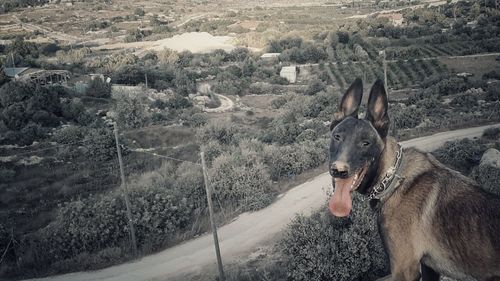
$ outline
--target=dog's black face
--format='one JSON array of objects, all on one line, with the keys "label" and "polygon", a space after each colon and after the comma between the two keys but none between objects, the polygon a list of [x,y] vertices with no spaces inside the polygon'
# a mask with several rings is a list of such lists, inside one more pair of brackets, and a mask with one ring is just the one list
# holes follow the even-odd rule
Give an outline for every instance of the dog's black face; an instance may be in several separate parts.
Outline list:
[{"label": "dog's black face", "polygon": [[350,192],[355,191],[365,194],[371,191],[377,170],[380,157],[385,146],[385,137],[387,136],[389,121],[387,114],[387,97],[382,83],[379,79],[373,86],[370,95],[365,119],[358,119],[358,111],[362,96],[363,88],[362,81],[358,77],[347,91],[343,97],[340,106],[340,111],[335,114],[331,127],[330,158],[329,165],[331,174],[335,183],[335,191],[329,205],[333,214],[337,216],[345,216],[349,215],[352,204]]},{"label": "dog's black face", "polygon": [[384,147],[384,142],[378,133],[369,121],[357,119],[349,116],[339,123],[331,132],[330,153],[330,173],[333,178],[347,179],[356,176],[358,180],[357,185],[352,185],[352,191],[356,190],[362,194],[366,193],[368,187],[366,183],[366,176],[376,172],[376,165],[380,155]]}]

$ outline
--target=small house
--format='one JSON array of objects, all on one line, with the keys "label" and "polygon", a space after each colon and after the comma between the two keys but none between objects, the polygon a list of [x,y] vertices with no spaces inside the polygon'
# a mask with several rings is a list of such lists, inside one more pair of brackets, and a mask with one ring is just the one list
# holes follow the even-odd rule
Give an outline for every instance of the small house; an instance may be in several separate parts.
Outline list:
[{"label": "small house", "polygon": [[288,80],[290,84],[291,83],[296,83],[297,79],[298,71],[298,67],[296,66],[287,66],[282,68],[280,72],[280,76]]}]

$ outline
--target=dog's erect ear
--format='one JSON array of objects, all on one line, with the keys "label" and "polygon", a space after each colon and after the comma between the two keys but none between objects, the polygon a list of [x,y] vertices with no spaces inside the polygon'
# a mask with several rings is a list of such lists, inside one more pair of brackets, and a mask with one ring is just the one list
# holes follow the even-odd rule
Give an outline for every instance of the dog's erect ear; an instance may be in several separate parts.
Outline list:
[{"label": "dog's erect ear", "polygon": [[383,83],[379,78],[374,84],[371,89],[369,97],[367,110],[366,115],[366,119],[371,122],[374,127],[382,138],[386,137],[388,133],[390,122],[389,117],[387,112],[388,108],[388,103],[386,91],[384,87]]},{"label": "dog's erect ear", "polygon": [[356,118],[358,117],[358,112],[359,106],[361,102],[363,93],[363,84],[361,78],[356,78],[344,95],[340,103],[339,111],[334,114],[330,128],[331,131],[340,121],[349,116]]}]

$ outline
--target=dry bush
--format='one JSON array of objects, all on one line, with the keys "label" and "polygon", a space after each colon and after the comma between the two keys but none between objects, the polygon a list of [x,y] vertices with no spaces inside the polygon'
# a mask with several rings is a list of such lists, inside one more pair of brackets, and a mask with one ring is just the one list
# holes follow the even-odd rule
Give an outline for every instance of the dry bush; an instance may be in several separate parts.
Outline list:
[{"label": "dry bush", "polygon": [[176,51],[166,48],[165,48],[161,51],[157,52],[158,59],[161,63],[166,64],[174,64],[178,61],[179,57]]}]

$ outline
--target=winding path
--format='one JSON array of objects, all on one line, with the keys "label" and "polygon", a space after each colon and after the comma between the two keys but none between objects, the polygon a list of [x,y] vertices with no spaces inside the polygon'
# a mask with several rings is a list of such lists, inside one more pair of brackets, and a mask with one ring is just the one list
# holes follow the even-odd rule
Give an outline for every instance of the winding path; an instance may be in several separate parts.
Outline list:
[{"label": "winding path", "polygon": [[[238,257],[256,250],[258,246],[273,239],[276,235],[280,233],[297,213],[309,214],[314,210],[323,206],[327,198],[325,192],[331,188],[331,179],[329,173],[324,173],[308,181],[295,187],[284,194],[274,203],[266,208],[256,212],[242,214],[235,220],[219,229],[220,249],[224,261],[231,261]],[[80,272],[32,280],[60,281],[65,280],[81,281],[100,280],[132,281],[145,280],[167,280],[176,276],[199,271],[206,266],[215,265],[215,257],[212,237],[210,233],[200,237],[138,260],[96,271]],[[441,146],[444,142],[455,139],[479,137],[485,129],[491,127],[500,127],[500,124],[491,125],[446,132],[401,142],[405,147],[414,146],[422,150],[429,151]]]}]

